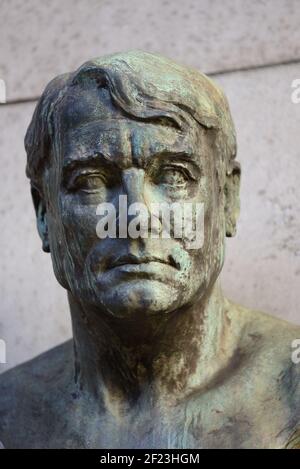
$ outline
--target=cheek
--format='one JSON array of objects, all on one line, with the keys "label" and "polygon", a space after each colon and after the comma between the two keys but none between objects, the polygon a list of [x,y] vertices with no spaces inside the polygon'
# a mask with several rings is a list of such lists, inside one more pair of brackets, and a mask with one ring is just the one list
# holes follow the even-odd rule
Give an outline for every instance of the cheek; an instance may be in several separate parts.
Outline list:
[{"label": "cheek", "polygon": [[191,251],[191,256],[193,259],[193,265],[194,275],[200,283],[204,281],[208,284],[210,283],[211,279],[216,277],[219,273],[223,264],[224,258],[224,228],[222,218],[220,215],[220,210],[219,205],[215,203],[213,197],[208,197],[205,204],[204,225],[204,242],[202,248],[196,251]]},{"label": "cheek", "polygon": [[225,235],[223,219],[220,213],[219,206],[214,205],[210,211],[207,216],[207,230],[205,231],[205,235],[204,242],[205,250],[204,257],[205,255],[207,273],[208,279],[212,277],[217,277],[221,271],[224,261],[224,257]]},{"label": "cheek", "polygon": [[72,257],[76,262],[84,260],[92,245],[97,241],[96,226],[99,217],[96,214],[97,204],[83,204],[76,197],[64,196],[61,205],[61,224],[64,235],[65,244],[68,251]]},{"label": "cheek", "polygon": [[218,256],[218,252],[222,249],[222,246],[225,235],[224,210],[218,175],[214,164],[212,164],[213,159],[207,169],[206,167],[207,175],[205,189],[205,209],[204,232],[205,233],[204,240],[204,247],[214,255]]}]

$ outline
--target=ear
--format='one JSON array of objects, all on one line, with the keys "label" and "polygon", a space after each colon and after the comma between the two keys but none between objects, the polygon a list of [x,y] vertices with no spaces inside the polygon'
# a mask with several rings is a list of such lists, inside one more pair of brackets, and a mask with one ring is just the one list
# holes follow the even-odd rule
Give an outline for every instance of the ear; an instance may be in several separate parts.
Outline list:
[{"label": "ear", "polygon": [[233,237],[236,233],[236,225],[240,210],[240,200],[239,198],[240,186],[241,168],[239,163],[235,160],[230,163],[230,167],[227,169],[226,176],[226,180],[224,189],[225,193],[225,219],[226,237]]},{"label": "ear", "polygon": [[49,253],[50,249],[48,233],[48,229],[46,213],[46,205],[44,199],[41,195],[40,191],[36,188],[32,186],[31,191],[33,202],[36,214],[37,223],[37,227],[39,235],[42,241],[42,247],[43,251]]}]

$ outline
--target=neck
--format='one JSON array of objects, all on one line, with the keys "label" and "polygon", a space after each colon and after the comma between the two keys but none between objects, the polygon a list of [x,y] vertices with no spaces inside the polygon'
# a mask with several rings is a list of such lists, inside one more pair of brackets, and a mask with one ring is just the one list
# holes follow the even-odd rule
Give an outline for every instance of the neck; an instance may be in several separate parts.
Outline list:
[{"label": "neck", "polygon": [[229,323],[227,318],[226,303],[218,281],[206,297],[192,306],[181,309],[167,315],[161,316],[144,317],[139,320],[117,319],[98,311],[88,311],[69,293],[69,299],[73,328],[75,355],[75,378],[80,392],[91,397],[104,408],[128,410],[143,396],[147,395],[152,402],[170,405],[206,387],[215,376],[226,364],[226,340]]}]

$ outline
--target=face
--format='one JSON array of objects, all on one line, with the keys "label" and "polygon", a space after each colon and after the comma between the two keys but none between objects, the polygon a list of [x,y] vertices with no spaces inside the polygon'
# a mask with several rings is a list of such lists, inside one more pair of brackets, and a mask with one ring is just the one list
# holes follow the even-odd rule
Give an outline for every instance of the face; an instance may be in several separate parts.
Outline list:
[{"label": "face", "polygon": [[[216,159],[208,131],[195,125],[184,133],[172,126],[171,122],[152,123],[133,120],[123,114],[113,106],[105,89],[93,96],[94,90],[81,91],[79,96],[66,98],[61,115],[59,157],[45,173],[44,186],[46,190],[47,220],[51,253],[56,277],[81,303],[117,317],[133,318],[137,315],[166,314],[200,299],[215,281],[223,265],[224,239],[224,205],[216,170]],[[115,209],[117,225],[119,221],[119,195],[127,196],[127,207],[137,202],[144,204],[151,218],[151,205],[159,203],[204,204],[204,244],[197,249],[190,249],[185,237],[177,238],[171,234],[170,239],[151,235],[134,239],[128,236],[100,239],[97,235],[96,229],[99,218],[97,207],[103,203],[110,203]],[[132,220],[128,215],[127,222]]]}]

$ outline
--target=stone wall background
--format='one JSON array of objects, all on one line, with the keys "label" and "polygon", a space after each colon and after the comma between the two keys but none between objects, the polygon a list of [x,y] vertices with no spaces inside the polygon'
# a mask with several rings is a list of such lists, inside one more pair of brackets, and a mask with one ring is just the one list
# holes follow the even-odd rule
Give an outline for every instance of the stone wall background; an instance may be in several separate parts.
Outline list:
[{"label": "stone wall background", "polygon": [[7,102],[0,105],[0,159],[2,174],[0,189],[1,240],[0,273],[0,339],[6,340],[7,364],[0,364],[0,372],[26,360],[63,341],[72,335],[65,292],[56,284],[49,255],[43,253],[35,227],[35,219],[25,173],[25,156],[23,138],[37,100],[47,82],[57,74],[77,68],[82,62],[92,57],[131,48],[139,48],[164,54],[182,63],[194,66],[211,75],[223,88],[228,96],[237,130],[239,151],[238,158],[242,164],[241,217],[236,238],[228,240],[226,264],[222,275],[225,294],[239,302],[300,324],[300,153],[300,104],[292,104],[292,80],[300,79],[300,0],[161,0],[87,0],[83,1],[0,0],[0,79],[6,80]]}]

